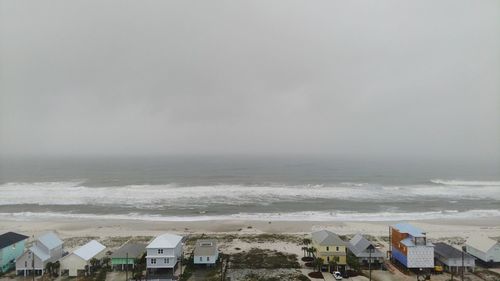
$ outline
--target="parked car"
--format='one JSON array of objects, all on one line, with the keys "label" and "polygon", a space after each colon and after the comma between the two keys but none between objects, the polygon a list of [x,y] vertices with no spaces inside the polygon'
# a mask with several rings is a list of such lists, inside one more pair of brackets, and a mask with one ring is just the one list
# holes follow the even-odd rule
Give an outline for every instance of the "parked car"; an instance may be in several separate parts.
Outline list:
[{"label": "parked car", "polygon": [[337,271],[332,274],[336,281],[337,280],[342,280],[343,278],[340,272]]}]

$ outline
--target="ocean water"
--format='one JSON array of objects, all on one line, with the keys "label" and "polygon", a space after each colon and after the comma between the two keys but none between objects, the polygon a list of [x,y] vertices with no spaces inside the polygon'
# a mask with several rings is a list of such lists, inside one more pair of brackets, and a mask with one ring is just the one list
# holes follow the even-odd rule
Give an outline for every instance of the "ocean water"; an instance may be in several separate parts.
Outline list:
[{"label": "ocean water", "polygon": [[182,220],[239,219],[263,220],[368,221],[402,220],[448,218],[468,218],[500,216],[500,169],[497,163],[475,163],[450,161],[380,160],[346,157],[307,157],[195,156],[165,156],[161,157],[84,157],[21,158],[0,157],[0,217],[13,217],[18,219],[71,217],[177,221]]}]

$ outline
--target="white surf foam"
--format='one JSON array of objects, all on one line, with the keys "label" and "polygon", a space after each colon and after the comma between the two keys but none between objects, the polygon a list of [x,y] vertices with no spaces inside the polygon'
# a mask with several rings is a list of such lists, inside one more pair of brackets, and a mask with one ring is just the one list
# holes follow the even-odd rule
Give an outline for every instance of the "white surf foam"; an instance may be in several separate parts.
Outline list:
[{"label": "white surf foam", "polygon": [[500,181],[475,181],[455,180],[434,179],[430,181],[436,184],[446,185],[459,186],[500,186]]},{"label": "white surf foam", "polygon": [[500,217],[500,210],[473,210],[462,212],[454,210],[447,211],[425,212],[408,212],[410,213],[398,212],[364,213],[348,212],[317,212],[313,211],[309,212],[275,213],[243,213],[219,216],[211,216],[207,215],[199,216],[170,216],[148,215],[140,215],[136,213],[132,213],[127,215],[106,215],[84,214],[46,212],[40,213],[29,212],[7,213],[0,213],[0,218],[21,221],[29,221],[39,219],[72,219],[127,220],[154,221],[201,221],[224,220],[274,221],[387,221],[447,219],[472,219],[477,218]]},{"label": "white surf foam", "polygon": [[328,186],[324,185],[306,186],[253,186],[231,185],[193,186],[184,187],[172,184],[158,185],[133,185],[123,186],[93,187],[81,186],[82,182],[42,182],[38,183],[8,183],[0,185],[0,205],[19,205],[24,204],[47,205],[85,205],[124,206],[145,209],[162,209],[166,207],[205,207],[212,204],[232,205],[253,204],[267,205],[278,202],[295,202],[311,200],[340,200],[358,202],[407,202],[433,199],[458,200],[463,199],[478,200],[483,199],[500,200],[500,190],[498,186],[492,185],[437,185],[384,186],[365,184],[361,186]]}]

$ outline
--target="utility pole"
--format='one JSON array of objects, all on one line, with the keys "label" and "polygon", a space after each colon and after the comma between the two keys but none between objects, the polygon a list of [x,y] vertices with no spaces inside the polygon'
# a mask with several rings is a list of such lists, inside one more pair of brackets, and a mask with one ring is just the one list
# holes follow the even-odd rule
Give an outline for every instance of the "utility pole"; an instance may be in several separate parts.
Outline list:
[{"label": "utility pole", "polygon": [[370,250],[369,255],[369,281],[370,281],[372,280],[371,275],[371,256],[372,252]]},{"label": "utility pole", "polygon": [[464,256],[465,252],[464,254],[464,249],[462,249],[462,267],[461,276],[461,280],[464,281]]},{"label": "utility pole", "polygon": [[128,281],[128,251],[126,254],[126,263],[125,267],[126,275],[126,281]]},{"label": "utility pole", "polygon": [[32,266],[32,271],[33,277],[32,277],[33,279],[31,280],[35,281],[35,256],[33,252],[31,250]]},{"label": "utility pole", "polygon": [[369,279],[370,281],[372,280],[371,269],[372,253],[374,252],[375,248],[371,243],[367,248],[367,249],[369,253],[369,258],[368,262],[369,268]]}]

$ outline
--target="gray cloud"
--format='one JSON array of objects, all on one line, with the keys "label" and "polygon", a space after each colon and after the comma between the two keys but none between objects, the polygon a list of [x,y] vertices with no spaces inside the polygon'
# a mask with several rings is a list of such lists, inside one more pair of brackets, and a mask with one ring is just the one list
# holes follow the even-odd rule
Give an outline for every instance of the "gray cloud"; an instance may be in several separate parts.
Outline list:
[{"label": "gray cloud", "polygon": [[466,157],[498,159],[500,155],[500,2],[496,1],[283,1],[16,1],[0,0],[0,152],[18,154],[104,154],[130,153],[134,154],[233,153],[326,153],[452,157]]}]

